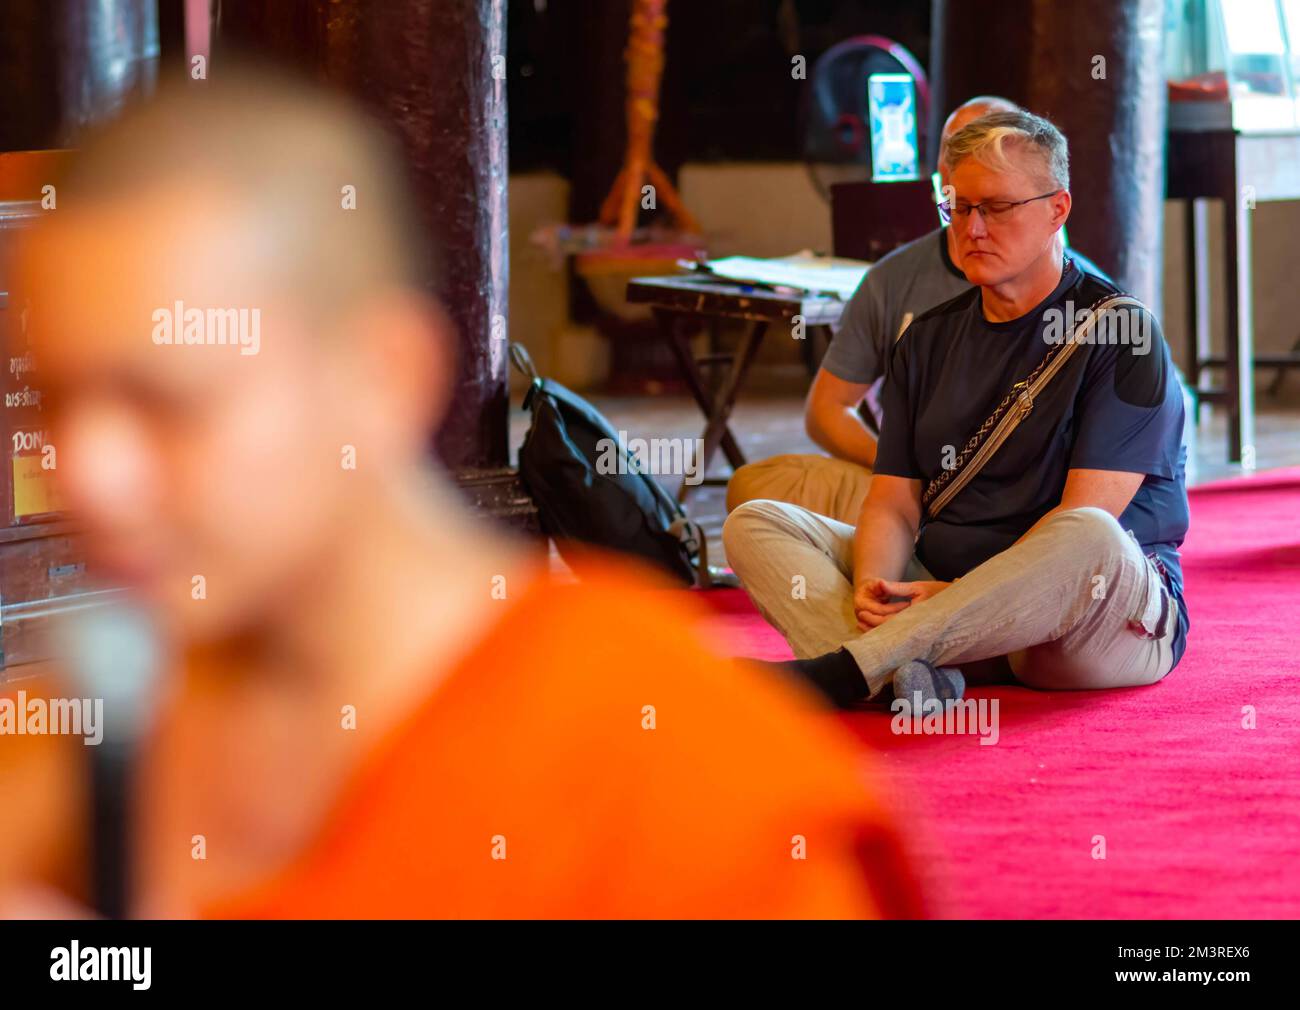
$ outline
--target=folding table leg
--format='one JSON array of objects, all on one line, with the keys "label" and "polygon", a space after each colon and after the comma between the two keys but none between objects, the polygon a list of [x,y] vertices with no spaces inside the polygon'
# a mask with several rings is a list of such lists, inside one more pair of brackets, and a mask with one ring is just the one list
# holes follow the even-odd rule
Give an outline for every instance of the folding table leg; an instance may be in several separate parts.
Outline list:
[{"label": "folding table leg", "polygon": [[[737,445],[734,454],[726,445],[726,440],[731,434],[728,421],[740,389],[765,335],[768,325],[767,321],[760,321],[752,324],[743,338],[732,365],[709,412],[709,420],[702,437],[703,444],[700,463],[700,474],[706,474],[710,463],[720,444],[733,468],[744,465],[745,460]],[[684,479],[679,494],[679,501],[684,500],[687,490],[687,486]]]},{"label": "folding table leg", "polygon": [[[687,318],[685,314],[662,309],[654,309],[660,332],[675,357],[680,372],[699,407],[706,418],[711,418],[717,397],[712,395],[692,352],[689,337],[682,327]],[[730,428],[724,427],[720,444],[734,468],[745,464],[745,458]],[[679,501],[685,497],[679,493]],[[725,381],[721,388],[725,388]]]}]

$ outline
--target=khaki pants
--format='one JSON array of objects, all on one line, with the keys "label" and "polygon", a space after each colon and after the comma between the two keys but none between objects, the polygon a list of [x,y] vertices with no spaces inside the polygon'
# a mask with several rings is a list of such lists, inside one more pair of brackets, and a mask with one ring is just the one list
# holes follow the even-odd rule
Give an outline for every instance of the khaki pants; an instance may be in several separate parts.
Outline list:
[{"label": "khaki pants", "polygon": [[797,505],[814,513],[854,525],[870,487],[871,471],[863,466],[837,458],[811,454],[786,454],[744,465],[735,472],[727,486],[726,504],[728,512],[749,501],[764,499]]},{"label": "khaki pants", "polygon": [[[1172,643],[1179,616],[1156,568],[1110,514],[1095,508],[1072,509],[1055,515],[1028,539],[998,554],[932,598],[912,605],[865,633],[858,627],[853,606],[853,526],[776,501],[755,501],[738,507],[727,519],[722,533],[728,560],[764,617],[784,636],[800,659],[847,648],[863,670],[873,696],[890,683],[894,669],[915,657],[954,666],[1005,656],[1015,677],[1028,686],[1045,689],[1084,689],[1147,685],[1160,679],[1172,669]],[[914,556],[903,579],[911,581],[932,579]]]}]

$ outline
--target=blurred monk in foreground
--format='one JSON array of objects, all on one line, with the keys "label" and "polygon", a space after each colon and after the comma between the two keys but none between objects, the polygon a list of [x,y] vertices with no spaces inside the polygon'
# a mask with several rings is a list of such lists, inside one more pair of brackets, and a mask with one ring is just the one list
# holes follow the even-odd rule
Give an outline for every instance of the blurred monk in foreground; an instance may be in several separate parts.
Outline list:
[{"label": "blurred monk in foreground", "polygon": [[552,582],[540,557],[473,515],[426,452],[452,387],[454,338],[446,315],[430,294],[406,193],[385,139],[339,100],[298,84],[233,71],[154,101],[89,143],[23,258],[40,366],[48,384],[61,488],[109,582],[130,587],[155,615],[173,662],[139,764],[132,915],[168,917],[862,917],[916,915],[920,907],[896,837],[873,799],[860,753],[799,688],[708,652],[689,599],[615,560],[579,584]]}]

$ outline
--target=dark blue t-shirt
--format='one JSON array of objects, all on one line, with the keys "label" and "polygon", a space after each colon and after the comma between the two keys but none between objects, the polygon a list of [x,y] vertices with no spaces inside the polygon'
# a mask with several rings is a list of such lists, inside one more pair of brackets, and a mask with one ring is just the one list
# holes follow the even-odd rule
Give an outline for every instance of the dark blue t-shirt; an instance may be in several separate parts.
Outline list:
[{"label": "dark blue t-shirt", "polygon": [[[1172,644],[1175,665],[1185,649],[1188,621],[1178,549],[1186,534],[1189,518],[1184,474],[1183,399],[1170,354],[1156,319],[1144,310],[1140,325],[1098,327],[1096,341],[1082,345],[1035,401],[1033,409],[976,476],[949,503],[935,521],[923,521],[917,544],[917,556],[936,578],[952,581],[1013,544],[1060,501],[1069,469],[1092,469],[1146,474],[1145,479],[1118,521],[1157,562],[1178,612],[1179,622]],[[1077,315],[1118,289],[1110,282],[1081,271],[1067,251],[1059,285],[1041,304],[1019,319],[997,323],[985,320],[979,287],[917,317],[893,347],[881,396],[884,418],[874,472],[927,482],[939,475],[1016,383],[1026,378]]]}]

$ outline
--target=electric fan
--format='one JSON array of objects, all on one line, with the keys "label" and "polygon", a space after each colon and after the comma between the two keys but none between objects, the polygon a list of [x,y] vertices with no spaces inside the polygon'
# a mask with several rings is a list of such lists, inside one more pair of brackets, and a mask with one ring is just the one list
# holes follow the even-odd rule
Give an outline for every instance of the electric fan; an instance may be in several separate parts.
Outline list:
[{"label": "electric fan", "polygon": [[802,153],[813,183],[824,199],[828,200],[831,183],[868,180],[872,174],[867,81],[871,74],[907,74],[915,81],[917,102],[916,112],[923,163],[926,152],[926,126],[929,109],[929,92],[927,76],[913,55],[901,45],[880,35],[858,35],[840,42],[828,49],[813,65],[805,108]]}]

